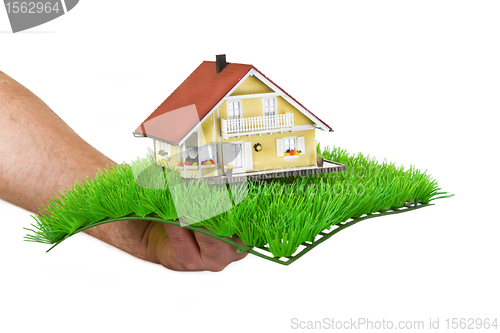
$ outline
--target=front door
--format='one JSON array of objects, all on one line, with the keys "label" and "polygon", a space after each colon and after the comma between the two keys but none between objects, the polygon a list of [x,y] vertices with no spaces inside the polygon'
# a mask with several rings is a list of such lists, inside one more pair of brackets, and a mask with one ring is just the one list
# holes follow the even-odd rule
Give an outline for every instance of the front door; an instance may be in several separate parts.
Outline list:
[{"label": "front door", "polygon": [[223,145],[223,156],[224,166],[231,164],[233,169],[233,173],[245,172],[246,171],[244,163],[243,148],[243,142],[234,142],[228,143]]},{"label": "front door", "polygon": [[243,144],[241,143],[232,143],[230,147],[230,158],[233,162],[233,173],[244,172],[245,170],[243,162]]}]

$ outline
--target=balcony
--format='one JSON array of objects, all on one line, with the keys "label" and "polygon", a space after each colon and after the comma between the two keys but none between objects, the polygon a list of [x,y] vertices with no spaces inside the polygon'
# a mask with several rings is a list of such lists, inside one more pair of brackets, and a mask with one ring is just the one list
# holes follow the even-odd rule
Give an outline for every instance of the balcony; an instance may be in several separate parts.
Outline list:
[{"label": "balcony", "polygon": [[222,137],[226,139],[233,136],[249,135],[269,133],[277,132],[290,131],[293,129],[294,125],[293,113],[285,113],[276,115],[256,117],[225,119],[221,119],[221,129]]}]

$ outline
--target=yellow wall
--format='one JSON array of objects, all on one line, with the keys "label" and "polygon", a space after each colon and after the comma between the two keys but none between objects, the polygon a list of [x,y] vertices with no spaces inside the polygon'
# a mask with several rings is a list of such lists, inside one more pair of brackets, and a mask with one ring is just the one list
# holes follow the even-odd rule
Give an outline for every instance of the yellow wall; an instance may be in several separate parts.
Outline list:
[{"label": "yellow wall", "polygon": [[212,125],[214,112],[202,123],[201,127],[200,136],[200,145],[206,145],[214,142],[214,129]]},{"label": "yellow wall", "polygon": [[242,99],[242,116],[243,118],[254,117],[259,117],[263,116],[262,103],[262,98],[249,98],[247,99]]},{"label": "yellow wall", "polygon": [[[253,167],[253,171],[277,169],[303,166],[316,165],[315,130],[307,130],[305,131],[301,131],[278,133],[258,135],[235,137],[231,137],[226,140],[221,138],[222,144],[230,142],[251,142],[253,147],[256,143],[260,143],[263,148],[259,153],[252,149]],[[290,137],[295,136],[297,137],[304,136],[305,140],[305,152],[296,158],[277,157],[276,148],[276,139],[280,139],[286,137]]]},{"label": "yellow wall", "polygon": [[255,76],[248,76],[233,92],[230,96],[244,95],[251,94],[270,93],[275,92]]},{"label": "yellow wall", "polygon": [[172,159],[168,162],[170,162],[169,165],[173,166],[177,166],[180,160],[180,157],[178,153],[178,146],[172,146],[171,150],[172,152]]},{"label": "yellow wall", "polygon": [[[192,178],[190,177],[199,178],[199,169],[186,169],[186,178]],[[215,169],[213,168],[205,168],[201,169],[202,173],[202,177],[211,176],[215,176]],[[180,168],[180,173],[184,178],[184,173],[183,169]]]},{"label": "yellow wall", "polygon": [[[178,167],[180,172],[181,176],[184,176],[184,170],[178,166],[180,160],[179,151],[179,146],[172,146],[171,151],[172,149],[172,158],[167,160],[161,159],[157,159],[160,163],[166,166],[173,167]],[[215,165],[214,168],[201,168],[202,177],[207,176],[215,176]],[[186,169],[186,178],[195,177],[195,178],[199,177],[199,169]],[[155,140],[155,144],[158,150],[160,146],[159,142]],[[219,173],[220,176],[220,170]]]},{"label": "yellow wall", "polygon": [[[266,85],[255,76],[250,76],[240,84],[231,95],[232,96],[265,93],[273,93],[274,91]],[[308,125],[314,124],[311,120],[293,106],[282,97],[277,96],[278,114],[293,113],[294,115],[294,122],[295,126]],[[263,116],[262,103],[262,98],[244,98],[241,100],[242,104],[242,114],[244,118],[251,117],[258,117]],[[227,119],[227,105],[225,100],[219,107],[219,118]]]},{"label": "yellow wall", "polygon": [[278,96],[277,105],[278,103],[278,113],[281,114],[289,113],[293,113],[294,117],[294,125],[297,126],[306,125],[310,125],[315,124],[301,112],[298,110],[292,105],[290,103],[280,96]]},{"label": "yellow wall", "polygon": [[[308,125],[314,124],[314,122],[312,121],[301,112],[283,98],[280,96],[277,97],[278,114],[293,113],[294,115],[294,122],[295,126]],[[262,98],[247,98],[241,100],[242,104],[242,115],[244,118],[251,117],[258,117],[263,116],[262,102]],[[219,107],[219,117],[223,119],[227,119],[227,105],[225,100]]]},{"label": "yellow wall", "polygon": [[227,106],[226,101],[223,101],[219,107],[219,118],[222,119],[226,119],[227,121]]},{"label": "yellow wall", "polygon": [[[200,137],[200,145],[212,144],[214,140],[214,131],[216,135],[216,142],[226,143],[231,142],[251,142],[252,147],[257,143],[261,144],[263,148],[261,152],[257,152],[252,149],[253,169],[249,172],[266,170],[315,165],[316,161],[315,130],[311,130],[279,133],[245,136],[235,137],[231,137],[227,140],[220,137],[220,119],[227,119],[227,104],[225,100],[216,111],[202,123],[200,128],[203,133]],[[296,158],[278,157],[276,151],[276,139],[281,139],[285,137],[299,137],[304,135],[305,141],[305,152]],[[268,87],[255,76],[250,76],[231,94],[232,96],[265,93],[273,93],[274,91]],[[279,96],[277,98],[278,114],[294,113],[294,126],[310,125],[315,124],[283,98]],[[262,111],[262,98],[241,98],[242,106],[242,115],[244,118],[251,117],[258,117],[263,116]],[[175,166],[179,163],[178,146],[172,146],[172,158],[168,161],[168,165]],[[194,176],[198,177],[199,173],[199,169],[186,169],[186,177]],[[210,168],[202,169],[202,176],[214,176],[214,169]],[[184,175],[184,170],[180,169],[182,175]],[[214,118],[215,129],[213,125],[213,116]]]},{"label": "yellow wall", "polygon": [[[205,145],[214,143],[214,128],[212,125],[213,117],[217,118],[217,113],[215,112],[206,119],[201,125],[200,138],[200,145]],[[179,155],[180,146],[172,146],[172,158],[167,161],[160,159],[164,165],[168,165],[173,167],[178,165],[181,158]],[[179,167],[180,173],[183,177],[185,173],[186,178],[195,177],[195,178],[199,177],[199,169],[186,169],[184,174],[183,167]],[[202,167],[201,172],[202,176],[215,176],[215,165],[214,168],[208,167]],[[197,144],[196,132],[193,132],[189,138],[184,143],[189,146]],[[215,142],[218,142],[218,138],[217,133],[218,133],[219,127],[216,121],[215,128],[215,134],[216,132]],[[157,146],[159,149],[159,142]],[[219,170],[219,175],[221,173]]]},{"label": "yellow wall", "polygon": [[[171,147],[171,151],[172,155],[170,159],[166,160],[159,158],[159,155],[156,156],[157,161],[161,162],[162,164],[167,166],[174,167],[178,165],[179,161],[178,151],[178,147],[172,145]],[[160,149],[160,142],[156,140],[154,140],[154,142],[156,153],[158,153]]]},{"label": "yellow wall", "polygon": [[[231,137],[227,140],[220,138],[221,144],[232,142],[251,142],[252,147],[257,143],[261,144],[263,148],[259,153],[252,149],[253,169],[249,172],[303,166],[315,165],[316,161],[315,130],[307,130],[301,131],[278,133],[257,135],[253,135],[249,137],[244,135],[237,137]],[[281,139],[285,137],[294,137],[305,136],[305,152],[300,155],[296,158],[278,157],[276,150],[276,139]],[[179,146],[171,146],[172,158],[167,161],[159,159],[163,164],[173,167],[177,166],[180,160],[179,151]],[[198,177],[199,173],[198,169],[186,169],[186,177]],[[215,168],[202,169],[202,176],[215,176]],[[155,141],[158,152],[159,150],[159,142]],[[183,169],[180,169],[181,175],[184,175]],[[213,131],[212,133],[210,138],[213,138]]]},{"label": "yellow wall", "polygon": [[[262,151],[257,153],[252,149],[253,167],[253,171],[315,165],[316,161],[315,130],[307,130],[305,131],[285,132],[282,134],[278,133],[247,136],[231,137],[227,140],[220,138],[222,143],[233,142],[251,142],[252,146],[257,143],[261,143],[263,147]],[[299,137],[304,135],[305,141],[305,153],[298,156],[298,158],[292,158],[278,157],[276,153],[276,139],[293,136]],[[265,93],[272,93],[273,91],[257,78],[250,76],[231,94],[232,96]],[[294,113],[294,126],[313,125],[313,122],[283,98],[279,96],[277,98],[278,114]],[[244,118],[251,117],[258,117],[263,116],[262,103],[262,98],[242,98],[242,115]],[[219,107],[219,119],[227,119],[227,105],[225,100]],[[220,134],[220,120],[215,122],[217,127],[216,133]]]}]

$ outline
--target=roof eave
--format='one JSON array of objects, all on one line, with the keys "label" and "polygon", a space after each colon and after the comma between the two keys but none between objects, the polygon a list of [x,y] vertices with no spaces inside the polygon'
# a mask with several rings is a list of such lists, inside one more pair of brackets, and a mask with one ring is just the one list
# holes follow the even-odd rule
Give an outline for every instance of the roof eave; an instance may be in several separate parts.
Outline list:
[{"label": "roof eave", "polygon": [[137,132],[133,132],[134,137],[139,138],[149,138],[163,142],[170,144],[174,146],[178,146],[180,144],[173,142],[169,141],[155,136],[149,135],[143,133]]}]

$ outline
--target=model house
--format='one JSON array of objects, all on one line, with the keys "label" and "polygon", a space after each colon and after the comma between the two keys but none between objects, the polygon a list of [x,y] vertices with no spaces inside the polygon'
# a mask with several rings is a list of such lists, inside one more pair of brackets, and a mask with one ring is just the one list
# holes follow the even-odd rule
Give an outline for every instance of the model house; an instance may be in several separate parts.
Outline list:
[{"label": "model house", "polygon": [[[333,131],[330,127],[252,65],[232,63],[227,63],[225,55],[218,55],[215,61],[204,61],[134,132],[135,136],[150,138],[154,140],[154,153],[157,161],[167,166],[176,167],[184,177],[207,177],[245,174],[275,170],[296,170],[316,168],[316,145],[315,130]],[[322,172],[340,171],[336,169]]]}]

